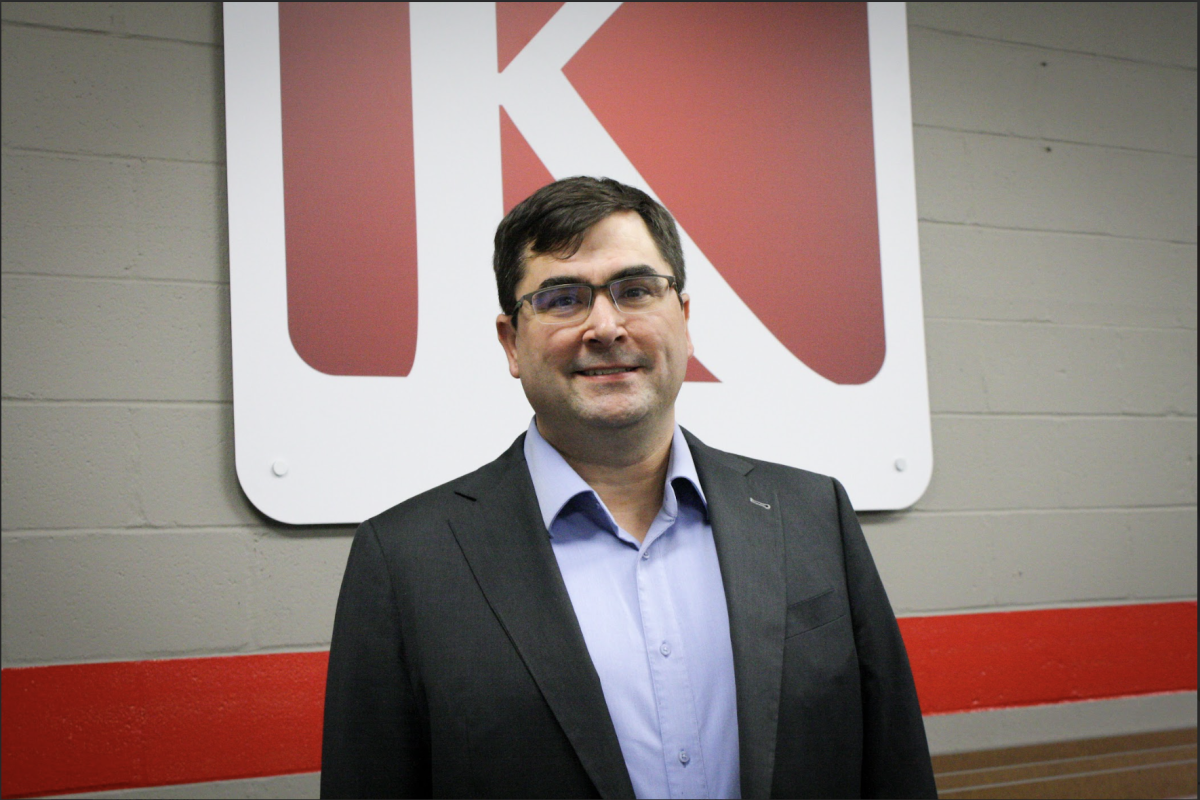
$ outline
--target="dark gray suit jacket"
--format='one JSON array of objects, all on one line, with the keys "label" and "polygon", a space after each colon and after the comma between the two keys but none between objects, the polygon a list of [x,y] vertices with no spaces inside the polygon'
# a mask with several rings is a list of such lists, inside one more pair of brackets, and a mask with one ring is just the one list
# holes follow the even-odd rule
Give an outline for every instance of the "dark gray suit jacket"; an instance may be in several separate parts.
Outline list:
[{"label": "dark gray suit jacket", "polygon": [[[633,797],[632,787],[599,683],[552,550],[523,454],[523,434],[503,456],[479,470],[407,501],[360,525],[351,549],[335,617],[326,692],[321,792],[323,797],[474,796]],[[907,656],[891,609],[856,518],[842,486],[829,477],[720,452],[686,434],[706,497],[727,600],[735,670],[743,797],[936,796],[927,745]]]}]

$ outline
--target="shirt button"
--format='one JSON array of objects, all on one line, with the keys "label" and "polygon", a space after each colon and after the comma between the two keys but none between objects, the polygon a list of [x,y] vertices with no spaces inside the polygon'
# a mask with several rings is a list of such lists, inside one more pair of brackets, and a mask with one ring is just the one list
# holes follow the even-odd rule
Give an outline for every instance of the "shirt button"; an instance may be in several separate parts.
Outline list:
[{"label": "shirt button", "polygon": [[650,556],[649,551],[644,551],[641,556],[642,560],[648,560]]},{"label": "shirt button", "polygon": [[671,652],[671,647],[669,642],[664,641],[660,646],[660,651],[663,656],[669,656]]},{"label": "shirt button", "polygon": [[686,750],[681,750],[678,756],[679,760],[682,764],[687,765],[690,761],[690,757]]}]

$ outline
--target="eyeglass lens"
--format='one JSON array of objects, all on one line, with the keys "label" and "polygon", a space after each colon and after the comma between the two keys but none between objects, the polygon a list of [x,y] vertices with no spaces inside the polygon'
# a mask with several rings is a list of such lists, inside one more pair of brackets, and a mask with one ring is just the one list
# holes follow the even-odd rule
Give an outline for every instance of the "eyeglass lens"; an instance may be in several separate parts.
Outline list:
[{"label": "eyeglass lens", "polygon": [[[583,318],[590,309],[594,291],[591,286],[579,284],[552,287],[535,293],[531,299],[532,308],[537,316],[551,322],[568,322]],[[618,309],[624,313],[637,313],[649,310],[666,295],[670,287],[669,279],[659,276],[634,276],[609,283],[610,293]]]}]

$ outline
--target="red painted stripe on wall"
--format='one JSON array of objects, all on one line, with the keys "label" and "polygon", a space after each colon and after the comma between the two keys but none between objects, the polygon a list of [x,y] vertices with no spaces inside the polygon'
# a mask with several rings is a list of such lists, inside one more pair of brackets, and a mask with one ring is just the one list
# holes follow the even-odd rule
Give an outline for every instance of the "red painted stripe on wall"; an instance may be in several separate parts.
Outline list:
[{"label": "red painted stripe on wall", "polygon": [[927,715],[1197,689],[1197,603],[1193,602],[1112,606],[904,618],[899,621],[913,669],[923,712]]},{"label": "red painted stripe on wall", "polygon": [[[313,772],[320,768],[321,721],[327,653],[277,654],[4,669],[0,675],[0,745],[3,765],[0,793],[4,798]],[[925,713],[933,714],[1197,689],[1197,603],[1191,602],[908,618],[900,619]]]},{"label": "red painted stripe on wall", "polygon": [[5,798],[55,793],[151,786],[307,772],[319,769],[324,690],[328,652],[311,652],[4,669],[0,675],[0,793]]}]

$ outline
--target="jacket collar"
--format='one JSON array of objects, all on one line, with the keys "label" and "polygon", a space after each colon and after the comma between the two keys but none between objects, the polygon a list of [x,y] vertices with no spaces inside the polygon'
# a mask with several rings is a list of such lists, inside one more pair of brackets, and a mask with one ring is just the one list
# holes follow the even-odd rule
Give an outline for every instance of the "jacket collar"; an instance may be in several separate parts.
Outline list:
[{"label": "jacket collar", "polygon": [[[540,435],[534,418],[527,430],[522,451],[534,486],[543,522],[553,535],[554,522],[565,506],[580,494],[593,495],[597,506],[603,507],[603,503],[592,489],[570,465],[559,451]],[[671,517],[678,513],[678,500],[675,488],[677,479],[688,482],[694,490],[703,513],[707,516],[706,499],[695,468],[693,456],[680,427],[675,425],[664,488],[664,509]],[[615,533],[616,524],[606,509],[601,513],[604,519],[599,522]]]}]

